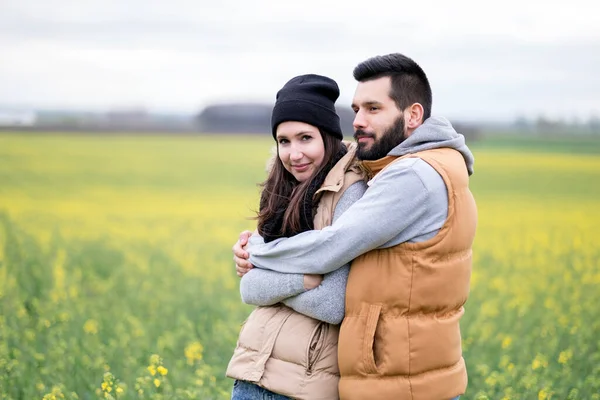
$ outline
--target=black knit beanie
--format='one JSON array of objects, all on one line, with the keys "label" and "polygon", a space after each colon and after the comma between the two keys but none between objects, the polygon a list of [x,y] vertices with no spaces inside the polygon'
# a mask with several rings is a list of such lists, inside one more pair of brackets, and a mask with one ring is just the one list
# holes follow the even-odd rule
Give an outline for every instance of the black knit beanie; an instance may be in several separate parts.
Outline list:
[{"label": "black knit beanie", "polygon": [[271,121],[273,138],[276,138],[276,131],[279,124],[286,121],[297,121],[304,122],[319,128],[324,132],[342,140],[343,136],[340,125],[340,121],[335,108],[335,102],[339,96],[339,87],[335,81],[327,77],[314,74],[308,74],[295,77],[286,83],[277,93],[275,105],[273,109]]}]

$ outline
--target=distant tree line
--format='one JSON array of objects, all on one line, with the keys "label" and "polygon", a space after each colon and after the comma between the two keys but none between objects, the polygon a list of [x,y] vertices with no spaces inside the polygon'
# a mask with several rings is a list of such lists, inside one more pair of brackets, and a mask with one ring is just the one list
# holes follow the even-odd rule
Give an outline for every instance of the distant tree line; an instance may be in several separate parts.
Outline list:
[{"label": "distant tree line", "polygon": [[[22,123],[22,118],[0,118],[0,130],[11,131],[33,131],[89,133],[166,134],[270,134],[271,130],[270,122],[273,104],[257,103],[223,103],[208,105],[196,115],[166,115],[148,112],[143,109],[124,109],[105,112],[32,112],[27,114],[26,124]],[[337,111],[340,118],[343,133],[349,138],[353,135],[354,111],[348,107],[338,107]],[[466,125],[455,121],[451,121],[456,129],[470,139],[477,139],[480,130],[475,125]]]},{"label": "distant tree line", "polygon": [[569,133],[577,133],[600,134],[600,118],[596,115],[591,115],[588,119],[574,118],[567,119],[565,118],[551,118],[541,115],[535,118],[517,117],[513,124],[514,128],[521,131],[527,131],[544,134]]},{"label": "distant tree line", "polygon": [[[257,134],[271,133],[271,127],[270,123],[273,104],[247,103],[226,103],[221,104],[209,105],[200,112],[197,117],[197,126],[201,132],[209,133],[236,134],[240,133]],[[348,107],[337,107],[337,112],[340,117],[340,121],[343,133],[348,137],[352,136],[354,129],[353,130],[354,111]],[[454,127],[461,133],[471,139],[477,138],[479,132],[476,127],[456,122],[453,122]]]}]

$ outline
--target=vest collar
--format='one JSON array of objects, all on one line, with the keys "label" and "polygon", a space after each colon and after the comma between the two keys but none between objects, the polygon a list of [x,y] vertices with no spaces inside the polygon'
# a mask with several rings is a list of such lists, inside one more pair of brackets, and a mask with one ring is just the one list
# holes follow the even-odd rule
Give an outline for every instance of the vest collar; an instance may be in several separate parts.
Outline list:
[{"label": "vest collar", "polygon": [[363,160],[361,163],[368,175],[369,179],[377,174],[384,168],[399,157],[395,156],[386,156],[376,160]]},{"label": "vest collar", "polygon": [[330,171],[326,177],[324,182],[321,187],[316,192],[316,194],[326,191],[338,192],[343,186],[345,172],[351,167],[355,157],[357,147],[357,143],[344,141],[348,151]]}]

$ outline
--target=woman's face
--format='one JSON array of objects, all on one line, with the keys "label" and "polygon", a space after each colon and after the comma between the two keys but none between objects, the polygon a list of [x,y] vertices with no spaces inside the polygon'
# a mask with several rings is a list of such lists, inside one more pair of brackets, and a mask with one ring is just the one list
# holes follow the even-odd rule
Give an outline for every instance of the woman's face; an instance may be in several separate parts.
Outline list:
[{"label": "woman's face", "polygon": [[294,121],[287,121],[278,125],[276,133],[276,138],[278,150],[278,155],[285,169],[292,174],[297,181],[303,182],[309,178],[320,167],[323,162],[325,151],[323,139],[317,127],[302,122]]}]

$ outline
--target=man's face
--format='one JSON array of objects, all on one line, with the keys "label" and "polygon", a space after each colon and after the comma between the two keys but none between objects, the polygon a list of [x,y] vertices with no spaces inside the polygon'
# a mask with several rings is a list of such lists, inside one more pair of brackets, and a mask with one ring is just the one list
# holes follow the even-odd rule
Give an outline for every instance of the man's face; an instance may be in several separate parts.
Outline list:
[{"label": "man's face", "polygon": [[388,152],[402,142],[406,136],[403,114],[389,94],[391,89],[391,80],[388,76],[376,79],[358,83],[353,100],[352,107],[356,114],[353,124],[355,132],[354,137],[358,143],[357,156],[363,160],[375,160],[386,156]]}]

